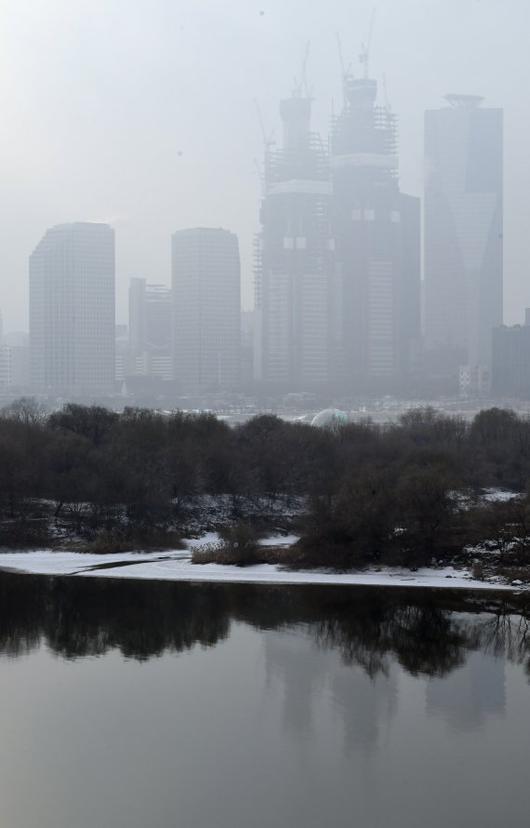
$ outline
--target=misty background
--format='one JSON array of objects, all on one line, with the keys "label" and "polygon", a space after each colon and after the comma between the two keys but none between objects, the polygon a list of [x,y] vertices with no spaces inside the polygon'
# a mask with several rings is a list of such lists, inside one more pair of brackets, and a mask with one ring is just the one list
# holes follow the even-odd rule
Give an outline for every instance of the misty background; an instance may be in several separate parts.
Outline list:
[{"label": "misty background", "polygon": [[504,268],[505,323],[520,322],[523,307],[530,304],[528,209],[530,122],[530,100],[525,87],[530,65],[527,47],[527,2],[515,0],[365,0],[108,0],[0,0],[0,166],[3,197],[0,204],[0,300],[5,330],[27,329],[27,258],[48,226],[78,220],[109,222],[115,227],[117,252],[117,321],[126,321],[128,279],[136,275],[154,282],[170,283],[170,234],[183,226],[223,226],[238,234],[241,246],[243,307],[253,306],[252,241],[257,228],[260,185],[254,160],[263,161],[263,142],[253,99],[259,99],[266,129],[281,137],[277,102],[290,94],[301,71],[306,42],[312,42],[307,72],[314,96],[314,128],[327,135],[333,98],[338,109],[342,93],[336,34],[340,31],[346,64],[359,73],[358,54],[367,37],[372,9],[377,8],[371,47],[370,76],[386,81],[388,100],[399,118],[400,181],[403,191],[423,195],[423,110],[439,107],[446,92],[483,94],[486,106],[504,108],[505,149]]}]

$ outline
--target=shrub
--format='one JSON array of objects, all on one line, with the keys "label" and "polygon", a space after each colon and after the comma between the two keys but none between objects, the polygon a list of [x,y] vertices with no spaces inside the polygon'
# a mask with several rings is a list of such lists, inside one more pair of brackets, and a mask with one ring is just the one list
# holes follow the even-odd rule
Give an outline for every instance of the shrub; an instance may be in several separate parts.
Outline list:
[{"label": "shrub", "polygon": [[174,549],[183,548],[182,540],[176,532],[159,528],[141,529],[136,528],[131,529],[121,527],[110,529],[99,529],[93,539],[84,545],[81,551],[86,553],[101,554],[114,554],[131,551]]},{"label": "shrub", "polygon": [[219,531],[221,540],[218,544],[209,544],[193,551],[192,556],[192,562],[198,564],[214,563],[241,566],[248,566],[263,562],[263,558],[260,554],[260,550],[255,529],[247,522],[241,521]]},{"label": "shrub", "polygon": [[0,524],[0,549],[25,548],[33,548],[50,546],[52,539],[48,530],[48,520],[42,520],[30,521],[19,518],[14,520],[4,521]]}]

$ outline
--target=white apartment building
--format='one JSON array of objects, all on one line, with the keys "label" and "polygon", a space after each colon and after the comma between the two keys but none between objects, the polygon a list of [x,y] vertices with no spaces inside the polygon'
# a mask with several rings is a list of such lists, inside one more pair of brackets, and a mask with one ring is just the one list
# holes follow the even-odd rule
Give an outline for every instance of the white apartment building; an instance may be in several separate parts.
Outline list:
[{"label": "white apartment building", "polygon": [[241,311],[240,306],[240,261],[237,235],[223,229],[194,228],[177,231],[172,237],[173,356],[174,378],[180,391],[234,389],[240,384],[240,370]]},{"label": "white apartment building", "polygon": [[111,392],[114,388],[115,360],[115,253],[114,230],[106,224],[80,222],[58,225],[48,230],[30,257],[30,341],[32,386],[38,391],[71,396],[80,396]]}]

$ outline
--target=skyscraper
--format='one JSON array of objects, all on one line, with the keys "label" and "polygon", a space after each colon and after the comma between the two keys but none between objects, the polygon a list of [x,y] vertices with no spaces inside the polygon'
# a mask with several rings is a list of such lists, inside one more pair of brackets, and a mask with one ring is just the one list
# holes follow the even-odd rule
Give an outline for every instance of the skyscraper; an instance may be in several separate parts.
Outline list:
[{"label": "skyscraper", "polygon": [[147,283],[146,279],[134,278],[130,280],[129,295],[129,339],[130,361],[129,371],[135,374],[157,377],[167,381],[172,380],[172,305],[171,290],[164,285]]},{"label": "skyscraper", "polygon": [[478,375],[490,367],[492,329],[502,323],[503,253],[503,110],[481,107],[482,97],[467,95],[447,95],[447,107],[425,112],[425,199],[424,204],[426,305],[425,314],[425,346],[443,373],[456,375],[463,365]]},{"label": "skyscraper", "polygon": [[367,77],[357,78],[348,73],[344,77],[344,103],[342,111],[333,121],[331,143],[333,193],[330,212],[331,236],[335,252],[336,272],[334,339],[336,376],[339,385],[351,391],[381,391],[398,389],[409,375],[420,340],[420,216],[419,199],[401,193],[398,185],[396,120],[389,108],[376,105],[377,82]]},{"label": "skyscraper", "polygon": [[376,106],[377,83],[367,77],[357,79],[349,72],[344,75],[344,105],[339,115],[332,120],[331,157],[319,137],[310,131],[311,99],[299,91],[280,105],[285,137],[279,151],[266,147],[265,194],[261,210],[262,229],[258,239],[256,295],[258,343],[257,378],[272,387],[305,390],[328,387],[340,392],[392,391],[403,388],[417,362],[420,345],[420,200],[399,192],[396,147],[396,118],[387,107]]},{"label": "skyscraper", "polygon": [[333,261],[328,232],[328,214],[331,189],[327,151],[319,137],[310,131],[311,99],[296,92],[292,97],[281,102],[280,111],[283,124],[283,142],[280,149],[266,148],[265,191],[261,207],[261,231],[257,239],[256,296],[256,378],[265,385],[276,390],[306,390],[321,387],[330,381],[330,305],[333,268]]},{"label": "skyscraper", "polygon": [[109,225],[95,223],[75,223],[58,225],[48,230],[30,257],[30,339],[32,384],[36,390],[74,396],[109,392],[114,388],[115,286],[115,264],[114,231]]},{"label": "skyscraper", "polygon": [[172,237],[173,354],[174,376],[179,389],[185,391],[205,391],[221,389],[234,389],[239,385],[240,366],[241,309],[240,304],[240,264],[238,240],[234,234],[222,229],[194,228],[177,231]]}]

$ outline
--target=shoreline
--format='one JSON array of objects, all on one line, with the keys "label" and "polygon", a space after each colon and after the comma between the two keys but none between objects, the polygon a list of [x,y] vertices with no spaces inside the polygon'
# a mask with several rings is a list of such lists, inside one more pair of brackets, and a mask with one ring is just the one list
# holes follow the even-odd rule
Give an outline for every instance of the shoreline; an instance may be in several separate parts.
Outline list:
[{"label": "shoreline", "polygon": [[524,584],[511,584],[473,579],[467,571],[447,567],[438,569],[426,568],[413,572],[400,568],[386,568],[376,571],[372,569],[348,572],[335,572],[328,570],[286,570],[275,564],[260,564],[243,568],[231,565],[213,564],[192,564],[190,550],[146,554],[138,552],[109,555],[98,555],[74,552],[41,551],[0,553],[0,570],[14,574],[41,575],[53,577],[90,577],[120,580],[143,580],[197,583],[240,583],[274,585],[360,586],[413,588],[519,593],[528,591],[530,587]]}]

